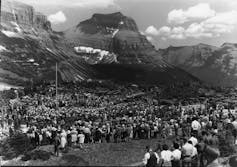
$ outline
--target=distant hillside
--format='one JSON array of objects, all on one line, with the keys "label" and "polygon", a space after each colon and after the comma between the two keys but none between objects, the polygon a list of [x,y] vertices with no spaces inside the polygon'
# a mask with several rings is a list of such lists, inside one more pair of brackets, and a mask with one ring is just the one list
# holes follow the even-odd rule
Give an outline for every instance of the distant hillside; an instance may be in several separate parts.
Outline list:
[{"label": "distant hillside", "polygon": [[166,61],[178,67],[179,67],[192,74],[201,80],[215,85],[228,86],[237,86],[237,44],[231,43],[225,43],[219,47],[204,44],[200,44],[192,46],[170,47],[166,49],[160,49],[159,52]]}]

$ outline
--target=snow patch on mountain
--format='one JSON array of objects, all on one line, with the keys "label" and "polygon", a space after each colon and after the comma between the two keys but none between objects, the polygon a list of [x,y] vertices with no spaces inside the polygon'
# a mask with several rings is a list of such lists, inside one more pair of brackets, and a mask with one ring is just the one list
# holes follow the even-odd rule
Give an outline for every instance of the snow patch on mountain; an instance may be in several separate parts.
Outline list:
[{"label": "snow patch on mountain", "polygon": [[[103,61],[111,63],[113,62],[117,62],[117,58],[116,54],[110,52],[105,50],[92,48],[93,47],[79,46],[78,47],[74,47],[75,52],[79,54],[83,54],[83,56],[82,56],[86,61],[90,61],[90,63],[95,64],[99,63],[99,62]],[[89,56],[90,55],[92,56]]]},{"label": "snow patch on mountain", "polygon": [[24,38],[19,34],[11,31],[3,30],[1,32],[7,36],[7,37],[14,38]]},{"label": "snow patch on mountain", "polygon": [[7,50],[4,46],[0,45],[0,52],[4,51],[8,51]]},{"label": "snow patch on mountain", "polygon": [[34,59],[30,59],[26,62],[35,62],[35,60]]}]

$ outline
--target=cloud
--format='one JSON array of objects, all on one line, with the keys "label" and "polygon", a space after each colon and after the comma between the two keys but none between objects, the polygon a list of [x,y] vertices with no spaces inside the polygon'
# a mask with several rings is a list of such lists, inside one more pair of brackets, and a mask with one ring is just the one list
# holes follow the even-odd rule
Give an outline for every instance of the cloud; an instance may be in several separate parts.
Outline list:
[{"label": "cloud", "polygon": [[214,32],[207,31],[203,26],[202,24],[194,23],[190,25],[189,26],[186,30],[185,33],[186,38],[187,37],[191,37],[195,38],[208,37],[210,38],[215,36],[214,33]]},{"label": "cloud", "polygon": [[53,24],[58,24],[63,23],[67,20],[66,17],[62,11],[60,11],[56,13],[48,16],[48,20]]},{"label": "cloud", "polygon": [[[168,13],[168,22],[173,24],[169,26],[164,26],[159,29],[158,30],[158,34],[161,38],[166,39],[175,39],[198,38],[207,38],[218,37],[224,34],[230,33],[234,31],[236,29],[237,25],[237,10],[234,10],[226,12],[216,12],[210,8],[209,4],[202,3],[195,6],[191,7],[184,11],[183,9],[174,10]],[[189,25],[185,24],[187,26],[177,26],[178,24],[182,24],[186,22],[190,22],[190,24]]]},{"label": "cloud", "polygon": [[175,27],[171,30],[170,37],[170,38],[175,39],[185,39],[185,29],[182,27]]},{"label": "cloud", "polygon": [[237,25],[237,19],[236,21],[237,15],[237,11],[229,11],[231,12],[217,13],[215,16],[203,21],[200,23],[194,23],[190,25],[189,26],[186,30],[186,36],[189,37],[193,37],[197,38],[204,37],[218,37],[222,35],[223,34],[230,33],[234,30]]},{"label": "cloud", "polygon": [[186,10],[180,9],[175,9],[173,10],[168,13],[168,23],[177,25],[178,24],[182,24],[186,22],[200,20],[209,18],[214,16],[216,12],[212,9],[210,7],[208,3],[201,3],[194,6],[190,7]]},{"label": "cloud", "polygon": [[96,7],[101,8],[108,7],[112,5],[115,6],[117,6],[114,1],[116,0],[16,0],[27,4],[39,6],[60,6],[73,8],[77,7],[92,8]]},{"label": "cloud", "polygon": [[153,35],[154,36],[159,34],[158,30],[152,25],[148,27],[147,28],[145,31],[145,33],[149,35]]},{"label": "cloud", "polygon": [[180,26],[171,28],[166,26],[162,27],[158,30],[159,34],[158,35],[162,38],[178,39],[195,38],[201,38],[206,37],[204,38],[218,37],[224,34],[229,33],[230,33],[236,28],[237,24],[237,19],[236,21],[237,15],[237,11],[232,11],[228,12],[218,13],[213,17],[209,18],[199,23],[193,23],[189,25],[185,30],[185,28]]},{"label": "cloud", "polygon": [[164,26],[160,28],[158,32],[160,33],[158,34],[162,34],[166,36],[170,34],[171,30],[171,28],[167,26]]}]

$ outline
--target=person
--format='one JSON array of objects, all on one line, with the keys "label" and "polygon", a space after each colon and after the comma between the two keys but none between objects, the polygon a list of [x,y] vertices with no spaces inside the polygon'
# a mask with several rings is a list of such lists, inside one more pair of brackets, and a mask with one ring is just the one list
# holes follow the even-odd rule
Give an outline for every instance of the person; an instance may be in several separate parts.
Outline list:
[{"label": "person", "polygon": [[11,126],[9,129],[9,136],[12,137],[14,133],[13,129],[12,128]]},{"label": "person", "polygon": [[234,125],[234,131],[233,129],[235,140],[235,144],[237,144],[237,119],[236,117],[232,123],[233,127]]},{"label": "person", "polygon": [[198,154],[197,149],[193,144],[191,140],[189,140],[188,143],[193,145],[193,151],[191,157],[192,158],[191,163],[192,167],[196,167],[198,164]]},{"label": "person", "polygon": [[78,135],[79,145],[80,148],[83,148],[84,140],[85,140],[85,136],[81,130],[80,130]]},{"label": "person", "polygon": [[43,133],[39,132],[39,145],[41,146],[43,138],[42,134]]},{"label": "person", "polygon": [[67,134],[63,128],[61,135],[60,133],[61,139],[61,149],[64,150],[67,143]]},{"label": "person", "polygon": [[56,156],[59,156],[59,147],[61,142],[60,139],[60,132],[57,132],[57,134],[55,138],[54,145],[54,152]]},{"label": "person", "polygon": [[191,167],[192,158],[193,152],[193,145],[189,142],[188,142],[186,138],[183,139],[184,145],[183,145],[181,150],[182,154],[182,161],[183,167]]},{"label": "person", "polygon": [[192,122],[191,125],[192,129],[192,133],[195,134],[196,137],[198,133],[201,129],[201,124],[198,122],[196,117],[194,117]]},{"label": "person", "polygon": [[172,167],[180,167],[181,165],[181,161],[180,163],[181,157],[181,151],[179,149],[179,144],[176,142],[173,143],[174,151],[172,151],[173,160],[172,161]]},{"label": "person", "polygon": [[229,163],[230,167],[236,167],[237,165],[237,156],[234,156],[229,159]]},{"label": "person", "polygon": [[207,143],[205,143],[206,145],[204,148],[204,156],[206,160],[207,163],[206,164],[207,167],[219,167],[221,166],[218,161],[218,158],[220,155],[219,149],[216,147],[214,141],[211,139],[205,142]]},{"label": "person", "polygon": [[195,138],[195,134],[191,134],[191,138],[188,140],[191,141],[194,147],[198,144],[198,141],[196,137]]},{"label": "person", "polygon": [[161,152],[161,159],[162,161],[161,166],[164,167],[171,167],[172,165],[171,161],[173,160],[173,155],[171,151],[170,152],[169,148],[167,144],[165,144],[162,146],[163,150]]},{"label": "person", "polygon": [[152,151],[152,148],[150,146],[146,146],[146,152],[144,156],[143,163],[146,167],[158,167],[159,161],[159,157],[157,153]]},{"label": "person", "polygon": [[68,147],[71,147],[72,145],[72,138],[71,131],[69,129],[67,132],[67,139]]},{"label": "person", "polygon": [[73,130],[71,132],[72,144],[75,145],[76,144],[78,139],[77,140],[78,133],[76,129],[77,128],[73,128]]}]

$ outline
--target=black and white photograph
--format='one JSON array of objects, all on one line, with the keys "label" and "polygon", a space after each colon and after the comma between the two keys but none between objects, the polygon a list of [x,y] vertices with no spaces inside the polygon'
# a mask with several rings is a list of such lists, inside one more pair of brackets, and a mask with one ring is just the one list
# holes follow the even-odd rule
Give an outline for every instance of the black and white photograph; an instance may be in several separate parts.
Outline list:
[{"label": "black and white photograph", "polygon": [[152,167],[237,167],[237,0],[0,0],[0,166],[109,166]]}]

